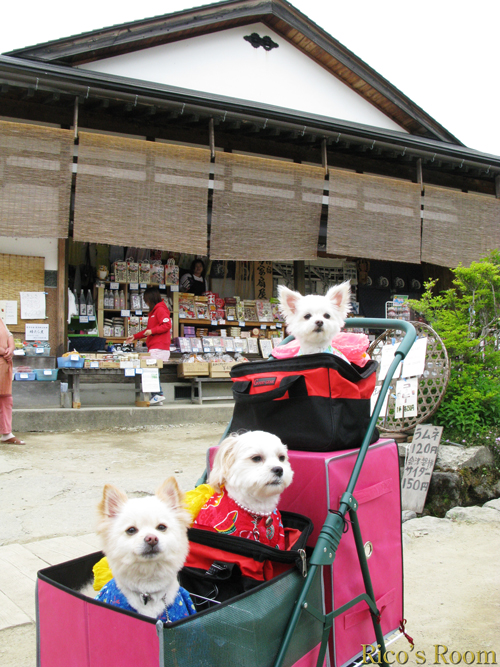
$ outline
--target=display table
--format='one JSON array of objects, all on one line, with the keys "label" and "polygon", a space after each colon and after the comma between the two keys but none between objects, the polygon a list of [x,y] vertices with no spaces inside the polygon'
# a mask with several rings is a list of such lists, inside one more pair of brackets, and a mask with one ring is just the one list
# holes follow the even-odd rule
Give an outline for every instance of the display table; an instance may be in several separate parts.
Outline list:
[{"label": "display table", "polygon": [[[232,378],[221,378],[199,377],[190,377],[191,385],[191,402],[201,405],[203,401],[216,400],[233,400],[233,395],[211,396],[203,396],[202,387],[204,383],[232,383]],[[198,396],[195,395],[195,389],[198,389]]]},{"label": "display table", "polygon": [[[123,369],[93,369],[83,368],[79,369],[73,368],[62,368],[58,370],[68,377],[68,390],[72,395],[72,408],[81,408],[80,387],[80,379],[82,376],[87,378],[104,380],[114,375],[120,375],[124,378]],[[142,392],[141,380],[142,376],[137,373],[130,381],[134,380],[135,384],[135,405],[138,407],[149,407],[150,394]]]}]

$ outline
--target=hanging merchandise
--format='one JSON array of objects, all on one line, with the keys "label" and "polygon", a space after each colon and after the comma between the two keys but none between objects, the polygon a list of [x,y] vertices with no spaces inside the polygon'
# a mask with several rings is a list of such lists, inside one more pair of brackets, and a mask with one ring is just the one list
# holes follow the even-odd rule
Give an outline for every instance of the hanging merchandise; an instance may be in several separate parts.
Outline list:
[{"label": "hanging merchandise", "polygon": [[150,279],[151,283],[156,284],[164,284],[164,268],[161,261],[155,261],[151,263],[151,275]]},{"label": "hanging merchandise", "polygon": [[80,294],[79,305],[79,312],[80,316],[86,316],[87,314],[87,306],[84,291],[82,287]]},{"label": "hanging merchandise", "polygon": [[94,301],[93,300],[90,289],[88,289],[87,294],[87,302],[86,300],[87,306],[87,316],[92,317],[96,316],[95,315]]}]

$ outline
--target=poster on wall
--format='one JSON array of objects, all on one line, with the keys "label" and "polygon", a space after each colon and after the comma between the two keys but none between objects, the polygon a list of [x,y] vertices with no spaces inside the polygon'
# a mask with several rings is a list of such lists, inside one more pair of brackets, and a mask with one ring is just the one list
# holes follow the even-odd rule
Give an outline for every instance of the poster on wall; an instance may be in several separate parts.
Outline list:
[{"label": "poster on wall", "polygon": [[28,341],[32,340],[41,341],[49,341],[49,324],[25,324],[25,340]]},{"label": "poster on wall", "polygon": [[25,320],[34,319],[46,319],[46,307],[45,292],[20,292],[21,308],[21,319]]},{"label": "poster on wall", "polygon": [[0,317],[6,325],[17,325],[18,322],[17,317],[17,301],[11,300],[0,300]]}]

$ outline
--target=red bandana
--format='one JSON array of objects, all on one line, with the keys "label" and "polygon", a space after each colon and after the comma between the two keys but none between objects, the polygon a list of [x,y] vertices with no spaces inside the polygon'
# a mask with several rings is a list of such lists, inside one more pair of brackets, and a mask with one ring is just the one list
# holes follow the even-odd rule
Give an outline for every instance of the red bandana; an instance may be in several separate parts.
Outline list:
[{"label": "red bandana", "polygon": [[197,528],[253,540],[285,551],[285,535],[280,513],[276,508],[269,517],[251,513],[237,505],[231,497],[223,490],[213,495],[203,506],[194,522],[193,526]]}]

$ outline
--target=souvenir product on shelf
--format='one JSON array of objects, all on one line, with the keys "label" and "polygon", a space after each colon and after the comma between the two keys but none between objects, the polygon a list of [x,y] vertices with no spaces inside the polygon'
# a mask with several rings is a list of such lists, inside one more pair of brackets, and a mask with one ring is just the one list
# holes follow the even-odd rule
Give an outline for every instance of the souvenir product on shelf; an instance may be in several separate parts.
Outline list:
[{"label": "souvenir product on shelf", "polygon": [[129,320],[128,332],[129,336],[137,333],[141,331],[140,324],[140,318],[135,316],[131,316]]},{"label": "souvenir product on shelf", "polygon": [[251,354],[258,354],[259,352],[258,338],[248,338],[247,341],[248,349],[248,353]]},{"label": "souvenir product on shelf", "polygon": [[141,310],[142,308],[142,300],[140,295],[139,292],[133,291],[130,294],[130,309],[133,310]]},{"label": "souvenir product on shelf", "polygon": [[236,298],[232,297],[228,297],[225,299],[225,303],[226,319],[229,321],[233,321],[237,319],[236,304]]},{"label": "souvenir product on shelf", "polygon": [[272,319],[275,321],[279,321],[283,318],[282,317],[279,307],[279,300],[271,297],[270,302],[272,315]]},{"label": "souvenir product on shelf", "polygon": [[139,262],[139,283],[149,283],[151,282],[150,262]]},{"label": "souvenir product on shelf", "polygon": [[272,308],[270,302],[266,300],[256,300],[256,305],[257,315],[258,321],[263,322],[268,322],[273,321],[273,317]]},{"label": "souvenir product on shelf", "polygon": [[209,336],[202,338],[202,344],[204,353],[205,352],[213,352],[214,350],[214,338]]},{"label": "souvenir product on shelf", "polygon": [[179,294],[179,319],[195,319],[196,315],[194,297],[193,295],[184,293]]},{"label": "souvenir product on shelf", "polygon": [[172,258],[170,258],[165,266],[165,285],[179,285],[179,267],[175,264],[175,260]]},{"label": "souvenir product on shelf", "polygon": [[223,339],[223,346],[225,351],[228,352],[234,352],[234,339],[230,337],[227,337]]},{"label": "souvenir product on shelf", "polygon": [[238,297],[234,297],[236,298],[236,308],[237,320],[240,321],[244,321],[245,319],[245,313],[244,304],[242,300]]},{"label": "souvenir product on shelf", "polygon": [[270,339],[259,339],[259,344],[261,352],[263,358],[267,359],[270,355],[272,351],[273,347],[272,342]]},{"label": "souvenir product on shelf", "polygon": [[151,275],[150,278],[150,282],[153,284],[163,284],[164,278],[164,269],[161,261],[155,260],[157,261],[152,262],[150,268]]},{"label": "souvenir product on shelf", "polygon": [[248,353],[248,344],[247,339],[241,338],[235,338],[234,341],[234,346],[235,352],[239,352]]},{"label": "souvenir product on shelf", "polygon": [[252,300],[244,300],[244,317],[245,321],[254,322],[258,320],[257,315],[256,303]]},{"label": "souvenir product on shelf", "polygon": [[190,338],[191,349],[193,353],[201,353],[203,352],[202,339],[201,339],[197,337],[192,337],[194,338]]},{"label": "souvenir product on shelf", "polygon": [[196,319],[210,319],[209,313],[209,309],[206,297],[196,297],[195,301],[195,305]]},{"label": "souvenir product on shelf", "polygon": [[127,278],[127,282],[132,283],[139,283],[139,264],[133,260],[129,259],[127,262],[127,271],[128,273]]},{"label": "souvenir product on shelf", "polygon": [[118,261],[114,263],[114,281],[117,282],[123,282],[123,283],[127,282],[128,271],[127,270],[127,262],[123,261]]}]

